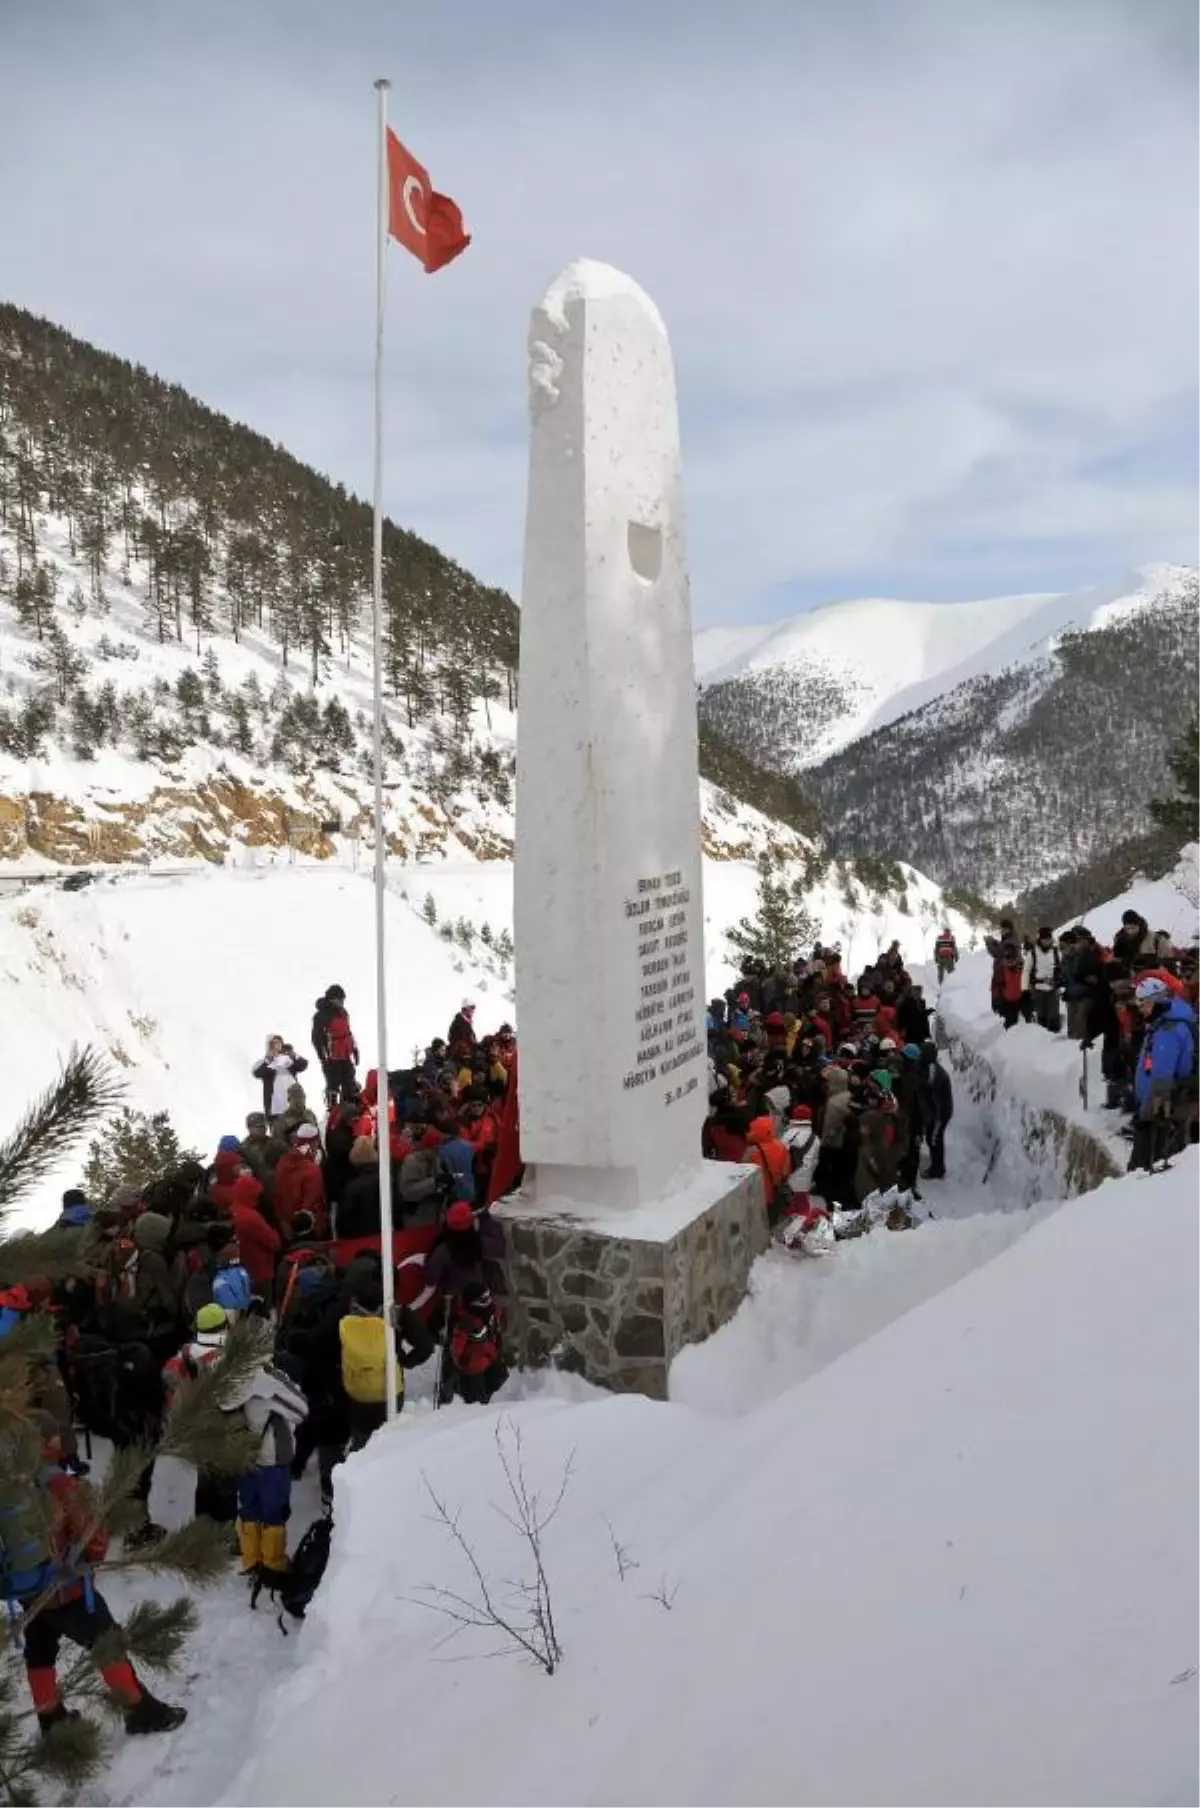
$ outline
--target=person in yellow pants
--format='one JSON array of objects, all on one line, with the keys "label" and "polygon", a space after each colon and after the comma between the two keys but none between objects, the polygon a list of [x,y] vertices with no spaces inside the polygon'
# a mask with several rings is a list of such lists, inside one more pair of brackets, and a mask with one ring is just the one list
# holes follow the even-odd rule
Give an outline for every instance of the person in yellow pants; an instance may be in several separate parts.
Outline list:
[{"label": "person in yellow pants", "polygon": [[243,1572],[258,1574],[260,1570],[281,1570],[287,1568],[286,1527],[290,1511],[291,1465],[295,1452],[295,1429],[308,1413],[307,1401],[301,1389],[274,1364],[265,1361],[248,1380],[228,1394],[223,1402],[224,1410],[241,1412],[249,1429],[260,1438],[256,1464],[238,1479],[238,1536]]}]

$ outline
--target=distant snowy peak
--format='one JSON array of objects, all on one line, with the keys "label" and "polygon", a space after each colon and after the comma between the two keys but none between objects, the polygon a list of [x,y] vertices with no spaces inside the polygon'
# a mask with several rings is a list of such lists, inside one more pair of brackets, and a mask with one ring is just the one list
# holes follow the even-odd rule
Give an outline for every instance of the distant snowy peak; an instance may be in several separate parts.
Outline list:
[{"label": "distant snowy peak", "polygon": [[758,706],[768,719],[780,763],[790,770],[817,763],[860,737],[925,704],[969,678],[994,673],[1047,652],[1062,633],[1100,628],[1165,599],[1178,600],[1195,580],[1194,568],[1154,563],[1105,586],[1074,593],[1034,593],[953,604],[868,597],[831,603],[784,622],[757,627],[704,629],[696,636],[696,675],[705,689],[707,718],[724,733],[723,721]]}]

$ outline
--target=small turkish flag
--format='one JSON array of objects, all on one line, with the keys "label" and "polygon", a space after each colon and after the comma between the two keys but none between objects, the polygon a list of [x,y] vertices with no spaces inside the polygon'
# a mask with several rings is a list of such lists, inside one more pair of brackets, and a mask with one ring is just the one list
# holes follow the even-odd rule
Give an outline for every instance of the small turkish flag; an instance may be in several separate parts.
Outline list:
[{"label": "small turkish flag", "polygon": [[450,262],[471,244],[470,236],[464,232],[461,211],[451,199],[433,191],[428,174],[389,128],[387,135],[387,154],[389,177],[389,232],[422,263],[427,273],[432,273]]}]

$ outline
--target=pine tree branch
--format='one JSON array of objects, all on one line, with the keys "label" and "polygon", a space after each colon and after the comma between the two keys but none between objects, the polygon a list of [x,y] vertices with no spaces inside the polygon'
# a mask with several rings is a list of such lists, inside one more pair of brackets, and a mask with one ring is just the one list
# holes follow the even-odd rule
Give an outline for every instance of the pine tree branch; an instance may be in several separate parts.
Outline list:
[{"label": "pine tree branch", "polygon": [[115,1107],[123,1093],[123,1086],[102,1055],[88,1046],[81,1050],[72,1047],[56,1081],[29,1107],[11,1135],[0,1146],[0,1229],[16,1203],[45,1178],[70,1145],[95,1126]]},{"label": "pine tree branch", "polygon": [[181,1382],[157,1453],[192,1463],[201,1473],[242,1474],[254,1461],[257,1440],[246,1427],[242,1415],[224,1411],[221,1402],[254,1374],[271,1352],[270,1330],[258,1321],[242,1320],[231,1329],[217,1362]]}]

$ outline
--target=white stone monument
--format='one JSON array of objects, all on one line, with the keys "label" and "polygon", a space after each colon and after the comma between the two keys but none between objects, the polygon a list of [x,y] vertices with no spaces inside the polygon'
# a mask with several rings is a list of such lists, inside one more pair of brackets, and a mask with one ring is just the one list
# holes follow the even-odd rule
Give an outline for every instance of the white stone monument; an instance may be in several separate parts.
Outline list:
[{"label": "white stone monument", "polygon": [[583,262],[569,266],[534,312],[529,340],[532,430],[521,626],[514,935],[520,1026],[523,1154],[536,1165],[538,1191],[586,1204],[638,1205],[684,1183],[700,1166],[699,1135],[705,1107],[703,947],[695,685],[683,528],[679,439],[670,347],[657,309],[632,281],[606,266]]},{"label": "white stone monument", "polygon": [[[579,261],[566,269],[533,312],[528,349],[532,427],[521,630],[515,857],[515,942],[523,1155],[529,1169],[524,1201],[504,1209],[515,1251],[510,1279],[554,1332],[581,1339],[585,1364],[599,1378],[662,1393],[673,1348],[719,1323],[743,1296],[746,1268],[766,1239],[758,1174],[702,1161],[699,1138],[706,1105],[703,918],[695,688],[674,377],[667,333],[653,303],[631,279],[604,265]],[[622,1353],[600,1350],[624,1325],[636,1379],[618,1377]],[[710,1254],[697,1311],[685,1303],[701,1248]],[[578,1324],[584,1300],[602,1301],[586,1324]]]}]

